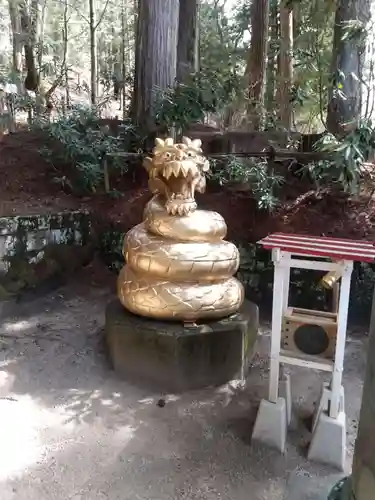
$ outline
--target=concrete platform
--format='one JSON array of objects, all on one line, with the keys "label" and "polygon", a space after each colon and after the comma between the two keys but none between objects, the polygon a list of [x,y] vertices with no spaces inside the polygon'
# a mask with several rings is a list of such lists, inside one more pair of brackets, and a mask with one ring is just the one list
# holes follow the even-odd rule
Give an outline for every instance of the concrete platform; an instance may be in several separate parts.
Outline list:
[{"label": "concrete platform", "polygon": [[259,322],[258,306],[246,300],[238,312],[224,319],[196,324],[183,324],[179,322],[158,321],[137,316],[129,312],[121,304],[117,298],[108,304],[106,311],[105,328],[105,335],[110,358],[116,375],[129,381],[143,384],[161,391],[178,392],[223,384],[234,379],[243,378],[255,351]]}]

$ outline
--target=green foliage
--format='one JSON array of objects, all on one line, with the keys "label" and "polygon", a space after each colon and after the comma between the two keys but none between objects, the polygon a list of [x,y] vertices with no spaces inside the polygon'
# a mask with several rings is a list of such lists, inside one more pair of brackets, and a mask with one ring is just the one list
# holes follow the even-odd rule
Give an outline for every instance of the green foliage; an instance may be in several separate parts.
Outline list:
[{"label": "green foliage", "polygon": [[117,273],[120,271],[124,264],[124,257],[122,251],[124,236],[124,232],[116,230],[116,228],[111,228],[102,234],[99,240],[99,250],[102,257],[109,269]]},{"label": "green foliage", "polygon": [[170,129],[175,126],[180,131],[191,123],[203,122],[207,114],[218,114],[242,96],[244,87],[243,80],[243,75],[248,47],[244,42],[244,35],[249,29],[249,3],[243,0],[237,3],[236,7],[229,12],[224,8],[224,2],[203,1],[200,7],[199,23],[200,45],[199,51],[200,61],[200,67],[198,72],[190,75],[183,83],[178,83],[174,88],[166,89],[155,89],[154,114],[157,123]]},{"label": "green foliage", "polygon": [[224,161],[211,161],[211,172],[209,176],[212,180],[222,185],[235,184],[247,185],[258,205],[258,209],[272,210],[278,205],[279,201],[275,194],[277,188],[283,183],[284,179],[280,176],[268,171],[268,164],[265,160],[251,158],[241,159],[233,155],[228,155]]},{"label": "green foliage", "polygon": [[249,32],[250,4],[247,0],[238,1],[233,9],[229,12],[224,7],[224,2],[212,1],[206,0],[201,2],[199,19],[200,23],[199,31],[200,33],[200,69],[204,72],[220,68],[220,72],[224,75],[227,72],[235,71],[241,73],[245,65],[248,48],[244,40],[244,36]]},{"label": "green foliage", "polygon": [[347,477],[340,479],[334,486],[330,492],[328,496],[327,500],[349,500],[353,498],[351,490],[351,477]]},{"label": "green foliage", "polygon": [[225,72],[224,74],[219,71],[213,70],[206,73],[202,72],[190,75],[186,82],[177,84],[174,88],[170,88],[166,90],[156,89],[154,111],[156,122],[169,128],[176,126],[179,129],[184,129],[191,123],[203,122],[207,113],[216,113],[221,110],[235,98],[242,89],[241,80],[234,72]]},{"label": "green foliage", "polygon": [[324,125],[331,77],[332,43],[334,26],[335,2],[327,2],[323,0],[316,0],[312,2],[297,2],[296,7],[295,37],[294,44],[294,76],[295,88],[291,95],[294,100],[296,117],[300,127],[304,127],[305,132],[309,132],[320,129]]},{"label": "green foliage", "polygon": [[330,134],[323,137],[316,145],[317,149],[332,155],[332,159],[319,162],[315,168],[315,175],[317,180],[339,183],[343,186],[345,190],[351,193],[355,193],[358,191],[361,179],[364,171],[363,167],[366,162],[374,160],[375,154],[375,128],[370,120],[361,120],[356,128],[347,133],[344,138],[339,139]]},{"label": "green foliage", "polygon": [[361,21],[357,19],[352,19],[354,20],[347,21],[343,23],[342,28],[343,34],[341,38],[342,42],[346,42],[354,40],[363,43],[366,37],[366,25]]},{"label": "green foliage", "polygon": [[[53,164],[53,160],[56,156],[55,151],[51,149],[52,145],[58,144],[60,154],[58,159],[75,167],[75,171],[72,180],[67,179],[65,175],[55,178],[68,186],[74,184],[77,189],[94,192],[103,180],[103,159],[106,154],[117,152],[123,149],[123,136],[116,137],[111,135],[106,127],[101,126],[98,112],[94,108],[78,106],[73,108],[69,114],[60,116],[56,121],[46,123],[40,122],[35,125],[44,131],[52,141],[51,147],[46,147],[41,150],[41,154]],[[134,132],[129,124],[125,129],[125,134]]]},{"label": "green foliage", "polygon": [[358,316],[365,316],[365,321],[369,320],[372,304],[372,298],[375,281],[375,269],[373,265],[368,263],[356,263],[353,270],[351,293],[350,299],[352,307],[356,309]]}]

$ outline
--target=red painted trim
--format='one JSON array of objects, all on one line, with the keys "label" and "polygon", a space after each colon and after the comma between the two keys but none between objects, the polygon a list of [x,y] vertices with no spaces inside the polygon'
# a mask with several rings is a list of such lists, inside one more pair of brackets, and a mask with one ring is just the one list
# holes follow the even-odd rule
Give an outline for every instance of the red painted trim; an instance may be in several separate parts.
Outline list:
[{"label": "red painted trim", "polygon": [[333,252],[343,250],[350,253],[363,253],[375,257],[375,247],[359,246],[351,245],[353,244],[347,246],[336,243],[335,244],[325,245],[321,242],[314,240],[303,241],[298,239],[279,239],[269,238],[258,243],[262,244],[266,244],[275,246],[286,245],[297,245],[305,248],[314,249],[328,249]]},{"label": "red painted trim", "polygon": [[349,254],[341,253],[332,255],[327,248],[327,250],[322,249],[320,250],[314,251],[301,248],[297,248],[292,246],[280,245],[269,245],[265,243],[261,243],[265,249],[271,250],[274,248],[278,248],[283,251],[300,254],[319,257],[325,257],[330,258],[336,260],[347,260],[365,262],[374,262],[374,257],[369,257],[359,256],[353,253]]},{"label": "red painted trim", "polygon": [[266,237],[259,241],[263,241],[273,237],[288,237],[309,239],[322,240],[322,242],[340,243],[347,244],[368,245],[375,249],[374,242],[358,240],[347,239],[343,238],[337,238],[322,236],[314,236],[301,234],[287,233],[276,232],[270,234]]}]

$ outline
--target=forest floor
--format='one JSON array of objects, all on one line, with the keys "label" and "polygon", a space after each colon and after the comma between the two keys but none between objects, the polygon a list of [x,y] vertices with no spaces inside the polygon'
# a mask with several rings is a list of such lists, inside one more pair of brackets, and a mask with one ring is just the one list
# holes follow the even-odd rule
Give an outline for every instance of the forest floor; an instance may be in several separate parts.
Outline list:
[{"label": "forest floor", "polygon": [[[259,401],[267,389],[269,340],[269,326],[265,323],[261,326],[258,353],[254,359],[245,388],[235,383],[179,395],[163,395],[118,379],[108,364],[103,343],[104,310],[112,296],[115,276],[103,267],[99,275],[97,265],[84,268],[67,286],[45,296],[22,301],[15,306],[2,307],[0,321],[0,482],[1,500],[105,500],[215,500],[247,500],[251,491],[251,500],[326,500],[328,492],[341,476],[336,470],[306,461],[306,447],[311,437],[305,422],[313,410],[325,374],[321,372],[293,367],[291,373],[294,414],[285,455],[251,442],[251,433]],[[346,474],[350,471],[359,413],[365,362],[367,336],[353,331],[347,339],[344,380],[348,429]],[[167,401],[164,407],[157,405],[161,396]]]},{"label": "forest floor", "polygon": [[[112,188],[124,195],[116,199],[103,192],[85,196],[78,196],[65,191],[61,183],[56,181],[59,175],[53,167],[43,159],[39,151],[43,146],[41,139],[34,133],[24,131],[11,135],[3,136],[0,142],[0,216],[37,214],[76,209],[86,209],[97,215],[106,222],[115,224],[125,231],[140,221],[145,203],[150,196],[148,191],[146,174],[140,166],[136,182],[130,175],[112,181]],[[208,192],[197,197],[200,207],[220,212],[226,220],[228,227],[228,238],[236,241],[255,242],[272,231],[296,232],[341,237],[375,240],[375,200],[368,197],[354,199],[325,190],[318,192],[309,184],[294,178],[288,178],[282,190],[280,206],[271,213],[259,210],[250,195],[246,193],[237,193],[222,189]]]}]

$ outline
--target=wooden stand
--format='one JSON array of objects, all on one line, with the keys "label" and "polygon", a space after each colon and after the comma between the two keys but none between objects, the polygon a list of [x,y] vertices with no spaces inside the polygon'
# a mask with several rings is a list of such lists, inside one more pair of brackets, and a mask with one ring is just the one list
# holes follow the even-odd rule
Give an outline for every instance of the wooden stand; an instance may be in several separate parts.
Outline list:
[{"label": "wooden stand", "polygon": [[[290,387],[282,391],[284,395],[280,398],[279,390],[280,378],[280,366],[284,364],[325,371],[332,373],[330,383],[322,388],[321,396],[314,419],[313,435],[309,451],[309,458],[328,463],[342,469],[344,465],[346,432],[345,425],[344,392],[342,382],[351,276],[354,260],[372,261],[375,256],[375,250],[372,243],[354,242],[329,238],[313,238],[306,236],[296,236],[279,233],[269,236],[260,242],[266,248],[272,249],[272,256],[275,271],[274,276],[270,366],[268,397],[260,406],[252,437],[275,446],[283,452],[285,448],[286,431],[279,432],[290,422],[290,416],[283,413],[282,408],[288,409],[291,405],[291,401],[282,402],[286,394],[290,394]],[[289,307],[290,268],[306,269],[338,273],[342,277],[338,300],[338,308],[331,313],[293,308]],[[283,324],[296,322],[313,324],[323,326],[331,340],[329,348],[322,355],[309,355],[285,345],[285,331],[284,335],[284,349],[281,345]],[[323,257],[335,260],[330,262],[316,259]]]}]

